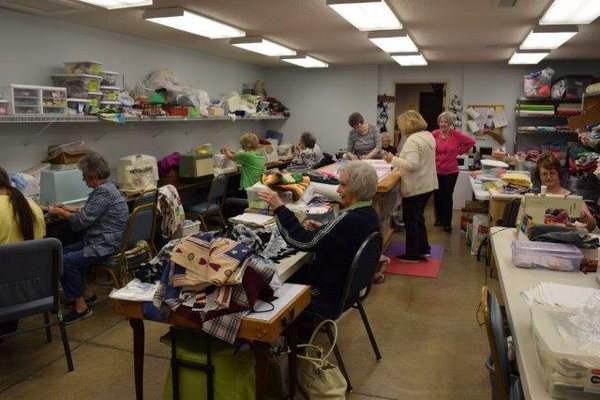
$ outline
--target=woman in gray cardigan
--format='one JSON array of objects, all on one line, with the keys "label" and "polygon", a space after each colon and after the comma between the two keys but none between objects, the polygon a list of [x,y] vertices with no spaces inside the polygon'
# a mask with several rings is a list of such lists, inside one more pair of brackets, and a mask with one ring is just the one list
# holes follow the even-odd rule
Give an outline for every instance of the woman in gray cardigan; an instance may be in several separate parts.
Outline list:
[{"label": "woman in gray cardigan", "polygon": [[369,124],[365,122],[363,116],[357,112],[353,112],[348,119],[348,124],[352,129],[349,133],[346,157],[351,160],[366,159],[372,159],[381,158],[381,147],[382,147],[380,135],[377,127]]}]

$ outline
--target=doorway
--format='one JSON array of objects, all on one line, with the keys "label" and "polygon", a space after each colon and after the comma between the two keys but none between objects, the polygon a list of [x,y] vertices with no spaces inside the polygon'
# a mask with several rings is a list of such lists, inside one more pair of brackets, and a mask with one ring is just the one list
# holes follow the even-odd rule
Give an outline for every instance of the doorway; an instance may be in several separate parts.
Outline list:
[{"label": "doorway", "polygon": [[[431,131],[438,128],[437,118],[440,113],[445,110],[446,96],[446,82],[425,82],[423,83],[397,83],[395,86],[395,122],[400,114],[411,109],[419,112],[423,117],[427,123],[428,127],[427,129]],[[394,129],[395,134],[394,142],[398,146],[401,141],[400,134],[396,125]]]}]

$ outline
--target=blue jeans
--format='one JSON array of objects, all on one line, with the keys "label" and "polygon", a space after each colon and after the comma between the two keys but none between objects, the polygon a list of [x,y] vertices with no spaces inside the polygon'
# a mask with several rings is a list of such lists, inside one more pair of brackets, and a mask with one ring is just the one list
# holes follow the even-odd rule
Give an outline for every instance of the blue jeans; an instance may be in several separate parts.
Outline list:
[{"label": "blue jeans", "polygon": [[99,257],[85,257],[83,254],[84,242],[78,242],[63,248],[63,274],[61,278],[62,286],[65,294],[70,297],[79,297],[84,296],[84,290],[82,278],[82,275],[85,271],[85,267],[94,266],[105,260],[109,256]]}]

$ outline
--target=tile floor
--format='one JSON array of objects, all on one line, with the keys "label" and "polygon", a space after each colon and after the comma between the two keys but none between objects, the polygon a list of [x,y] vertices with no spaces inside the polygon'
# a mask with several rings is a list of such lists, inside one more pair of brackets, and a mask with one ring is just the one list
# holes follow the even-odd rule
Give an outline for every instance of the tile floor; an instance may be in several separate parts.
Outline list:
[{"label": "tile floor", "polygon": [[[464,236],[456,229],[451,235],[433,227],[428,210],[429,241],[445,246],[444,258],[439,278],[433,279],[387,274],[385,283],[374,286],[365,306],[382,354],[382,360],[376,361],[357,311],[350,312],[341,319],[339,344],[354,387],[348,398],[355,400],[390,399],[485,400],[490,398],[489,375],[483,364],[489,351],[484,327],[479,325],[476,315],[480,299],[480,290],[485,278],[483,262],[477,262],[474,256],[467,255]],[[94,307],[94,317],[67,327],[75,368],[74,372],[68,373],[58,329],[53,329],[53,343],[46,343],[43,330],[7,338],[0,346],[0,399],[45,399],[108,399],[115,400],[135,398],[132,363],[132,336],[128,322],[113,312],[110,302],[106,299],[109,289],[106,285],[96,288],[104,301]],[[164,324],[146,322],[145,398],[151,400],[161,398],[163,382],[168,368],[169,349],[157,339],[168,330]],[[25,327],[42,320],[41,316],[22,321]],[[497,280],[488,282],[497,291]]]}]

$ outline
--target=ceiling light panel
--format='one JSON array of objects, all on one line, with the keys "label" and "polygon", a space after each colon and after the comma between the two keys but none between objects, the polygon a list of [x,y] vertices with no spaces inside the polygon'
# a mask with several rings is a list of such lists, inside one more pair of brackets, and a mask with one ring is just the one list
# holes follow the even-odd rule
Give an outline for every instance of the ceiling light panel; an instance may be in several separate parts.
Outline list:
[{"label": "ceiling light panel", "polygon": [[507,64],[537,64],[548,55],[549,55],[549,51],[516,51],[511,58]]},{"label": "ceiling light panel", "polygon": [[296,51],[283,46],[260,37],[246,37],[244,38],[235,38],[230,40],[231,45],[261,54],[269,56],[292,56],[296,55]]},{"label": "ceiling light panel", "polygon": [[423,66],[428,65],[427,60],[418,52],[404,52],[402,53],[392,53],[391,56],[396,62],[402,66]]},{"label": "ceiling light panel", "polygon": [[149,6],[153,4],[152,0],[80,0],[80,1],[97,6],[109,9],[115,9],[135,7],[145,6]]},{"label": "ceiling light panel", "polygon": [[361,31],[396,29],[401,29],[402,25],[396,16],[384,0],[327,0],[327,4],[349,22]]},{"label": "ceiling light panel", "polygon": [[299,56],[285,57],[281,57],[282,60],[289,63],[306,68],[325,68],[329,66],[328,64],[322,61],[310,56],[304,55],[297,55]]},{"label": "ceiling light panel", "polygon": [[520,49],[555,49],[559,47],[571,38],[577,34],[578,30],[577,26],[571,25],[547,25],[534,28],[520,46]]},{"label": "ceiling light panel", "polygon": [[555,0],[552,4],[541,18],[540,24],[544,25],[553,24],[588,24],[595,20],[600,14],[600,1],[596,0]]},{"label": "ceiling light panel", "polygon": [[245,32],[236,28],[192,12],[177,7],[173,8],[146,10],[144,13],[143,18],[149,21],[212,39],[232,38],[245,36]]},{"label": "ceiling light panel", "polygon": [[406,30],[389,30],[387,31],[377,31],[369,32],[368,37],[372,42],[384,51],[389,53],[400,52],[417,52],[418,48],[417,47],[409,36]]}]

